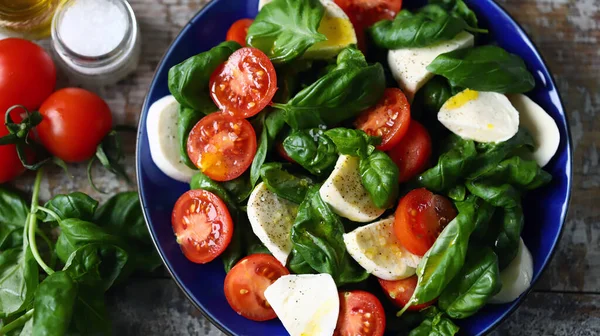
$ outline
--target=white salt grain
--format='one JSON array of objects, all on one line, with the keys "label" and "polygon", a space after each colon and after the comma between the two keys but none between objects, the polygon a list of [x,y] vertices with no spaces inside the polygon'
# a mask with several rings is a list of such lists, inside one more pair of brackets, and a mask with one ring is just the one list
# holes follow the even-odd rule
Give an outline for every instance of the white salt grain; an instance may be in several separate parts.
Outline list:
[{"label": "white salt grain", "polygon": [[121,6],[111,0],[75,0],[65,11],[60,21],[59,28],[59,34],[65,45],[74,52],[83,56],[94,57],[100,56],[108,53],[116,49],[125,37],[128,27],[128,23],[126,14]]}]

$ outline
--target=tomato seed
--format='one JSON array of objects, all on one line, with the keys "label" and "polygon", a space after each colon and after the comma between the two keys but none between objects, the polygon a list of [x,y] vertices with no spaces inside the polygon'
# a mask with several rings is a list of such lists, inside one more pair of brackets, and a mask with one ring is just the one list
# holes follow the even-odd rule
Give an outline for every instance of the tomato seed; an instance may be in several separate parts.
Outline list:
[{"label": "tomato seed", "polygon": [[247,294],[249,291],[246,289],[242,289],[240,290],[240,294],[244,295],[242,294]]}]

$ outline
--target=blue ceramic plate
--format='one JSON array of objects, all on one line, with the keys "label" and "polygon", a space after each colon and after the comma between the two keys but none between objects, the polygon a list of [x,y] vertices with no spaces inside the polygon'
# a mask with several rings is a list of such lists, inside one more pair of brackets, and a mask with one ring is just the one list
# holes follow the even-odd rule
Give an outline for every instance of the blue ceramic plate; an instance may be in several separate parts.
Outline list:
[{"label": "blue ceramic plate", "polygon": [[[145,101],[140,120],[137,149],[137,170],[140,195],[146,221],[155,244],[165,264],[175,280],[191,301],[215,324],[227,334],[236,335],[287,335],[281,323],[277,320],[259,323],[248,320],[235,313],[228,304],[223,293],[224,272],[222,263],[218,261],[205,265],[193,264],[185,258],[175,240],[171,225],[171,211],[178,197],[189,189],[188,185],[174,181],[166,176],[156,167],[151,158],[146,130],[146,118],[149,106],[158,99],[169,94],[167,80],[169,68],[193,55],[207,50],[223,41],[230,25],[239,18],[256,17],[258,0],[250,0],[245,3],[240,0],[214,0],[190,21],[175,40],[160,63]],[[501,7],[491,0],[472,0],[467,2],[477,14],[483,26],[489,28],[491,33],[488,38],[507,50],[521,56],[536,79],[537,85],[535,90],[529,93],[530,97],[544,108],[555,120],[560,130],[561,140],[558,152],[545,169],[553,175],[552,184],[528,194],[524,207],[526,219],[523,237],[533,256],[534,264],[534,283],[548,263],[559,239],[570,199],[572,152],[568,123],[554,81],[538,51],[522,29]],[[489,305],[473,317],[460,321],[462,335],[481,335],[498,324],[519,305],[523,298],[512,303],[500,305]],[[406,4],[422,5],[422,1],[406,0]]]}]

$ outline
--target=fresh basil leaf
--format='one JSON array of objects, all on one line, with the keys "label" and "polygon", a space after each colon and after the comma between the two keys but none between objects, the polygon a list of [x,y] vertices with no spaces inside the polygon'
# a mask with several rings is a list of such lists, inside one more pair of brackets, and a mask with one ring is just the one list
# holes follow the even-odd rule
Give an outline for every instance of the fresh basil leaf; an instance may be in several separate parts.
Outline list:
[{"label": "fresh basil leaf", "polygon": [[291,253],[291,257],[289,258],[287,266],[290,271],[295,274],[312,274],[317,273],[304,258],[296,249],[293,249]]},{"label": "fresh basil leaf", "polygon": [[286,115],[286,122],[294,129],[316,128],[324,125],[331,126],[352,118],[365,109],[377,103],[384,93],[385,87],[385,78],[383,67],[379,64],[368,65],[360,51],[353,47],[348,47],[339,54],[337,60],[337,66],[315,82],[301,91],[285,104],[273,104],[273,107],[284,110]]},{"label": "fresh basil leaf", "polygon": [[472,48],[455,50],[438,56],[426,69],[432,73],[446,77],[453,86],[458,86],[478,91],[487,91],[503,93],[521,93],[531,91],[535,86],[535,80],[532,74],[528,71],[524,61],[519,56],[512,54],[497,46],[488,45]]},{"label": "fresh basil leaf", "polygon": [[523,211],[520,205],[515,207],[503,209],[503,220],[501,229],[495,244],[494,249],[499,259],[499,264],[500,270],[505,269],[514,259],[517,255],[520,242],[520,237],[524,223]]},{"label": "fresh basil leaf", "polygon": [[0,317],[5,317],[23,311],[30,305],[39,282],[39,276],[38,265],[32,254],[28,244],[24,241],[23,247],[19,247],[6,250],[0,253]]},{"label": "fresh basil leaf", "polygon": [[438,5],[427,5],[415,13],[405,9],[398,13],[394,20],[382,20],[373,25],[369,30],[369,32],[374,42],[378,47],[386,49],[417,48],[430,46],[436,43],[453,39],[456,35],[468,28],[467,23],[461,18],[450,15],[448,12]]},{"label": "fresh basil leaf", "polygon": [[476,250],[470,249],[464,267],[440,295],[438,302],[440,309],[444,310],[451,318],[459,319],[463,319],[473,315],[483,307],[489,299],[500,291],[502,285],[500,281],[500,273],[498,263],[498,258],[491,248],[476,249]]},{"label": "fresh basil leaf", "polygon": [[263,127],[259,141],[258,147],[257,151],[250,168],[250,183],[253,187],[257,183],[260,178],[260,170],[266,159],[269,150],[270,144],[267,127]]},{"label": "fresh basil leaf", "polygon": [[77,219],[70,218],[60,222],[61,233],[56,244],[56,253],[60,260],[66,263],[70,257],[76,250],[85,245],[93,243],[100,243],[121,246],[125,245],[124,241],[118,237],[108,233],[99,226],[93,223],[84,221]]},{"label": "fresh basil leaf", "polygon": [[[98,206],[98,202],[86,194],[78,192],[67,194],[55,196],[46,203],[44,207],[56,213],[60,219],[75,218],[88,221],[92,221],[96,210]],[[40,212],[37,216],[45,222],[55,222],[54,218],[46,213]]]},{"label": "fresh basil leaf", "polygon": [[200,189],[208,191],[218,196],[222,200],[223,200],[231,212],[233,208],[237,209],[237,202],[235,202],[234,198],[230,196],[228,191],[223,186],[216,182],[211,179],[207,176],[201,172],[197,172],[192,178],[190,182],[190,189],[193,190]]},{"label": "fresh basil leaf", "polygon": [[399,170],[397,166],[386,153],[377,150],[367,157],[360,160],[359,169],[362,184],[368,192],[375,205],[382,209],[390,207],[397,197],[399,190]]},{"label": "fresh basil leaf", "polygon": [[365,158],[373,153],[375,149],[382,141],[381,137],[374,137],[370,136],[361,130],[342,128],[336,128],[325,131],[324,135],[333,141],[339,153],[345,155],[357,156],[361,158]]},{"label": "fresh basil leaf", "polygon": [[437,132],[445,133],[446,130],[437,119],[437,115],[444,103],[453,96],[451,88],[447,80],[443,77],[439,76],[435,76],[422,87],[417,93],[411,107],[411,113],[413,113],[413,117],[425,125],[430,131],[431,135],[439,138]]},{"label": "fresh basil leaf", "polygon": [[275,63],[285,63],[301,56],[315,43],[327,40],[326,36],[318,32],[319,25],[326,11],[319,0],[274,0],[263,7],[259,12],[247,33],[247,41],[248,45],[262,50]]},{"label": "fresh basil leaf", "polygon": [[171,93],[182,106],[207,114],[218,110],[210,97],[209,82],[210,77],[214,71],[230,57],[232,53],[242,47],[237,42],[231,41],[226,41],[207,51],[191,57],[179,64],[174,66],[169,70],[168,77],[168,86]]},{"label": "fresh basil leaf", "polygon": [[228,181],[222,182],[222,186],[226,189],[230,196],[232,196],[238,204],[242,203],[248,198],[252,191],[253,186],[250,183],[249,174],[244,174],[239,177],[235,179]]},{"label": "fresh basil leaf", "polygon": [[453,187],[448,191],[448,197],[455,201],[460,202],[464,201],[466,197],[466,193],[467,191],[465,185],[461,184]]},{"label": "fresh basil leaf", "polygon": [[321,176],[329,174],[332,170],[338,158],[337,150],[335,145],[332,140],[325,136],[323,130],[318,128],[302,130],[293,131],[287,136],[283,142],[284,149],[288,156],[305,169],[314,175]]},{"label": "fresh basil leaf", "polygon": [[275,109],[271,109],[267,115],[265,119],[265,127],[267,127],[269,138],[274,140],[284,127],[286,123],[285,119],[285,115],[284,111]]},{"label": "fresh basil leaf", "polygon": [[85,283],[96,288],[102,288],[104,292],[109,289],[119,278],[126,266],[129,259],[129,255],[125,250],[118,246],[110,244],[96,243],[91,243],[80,247],[71,254],[65,263],[64,270],[70,275],[72,279],[80,283]]},{"label": "fresh basil leaf", "polygon": [[429,0],[429,4],[437,4],[441,6],[450,12],[450,14],[456,17],[461,18],[472,28],[478,28],[478,20],[476,15],[466,4],[463,0]]},{"label": "fresh basil leaf", "polygon": [[292,202],[299,204],[304,200],[309,188],[314,183],[309,177],[296,176],[291,174],[284,170],[282,163],[269,163],[264,165],[263,165],[260,171],[262,179],[268,189],[275,193],[279,196]]},{"label": "fresh basil leaf", "polygon": [[420,184],[430,190],[437,192],[441,192],[449,189],[454,186],[459,182],[460,178],[467,174],[471,164],[477,155],[475,144],[472,140],[465,140],[453,134],[452,134],[447,142],[450,149],[439,157],[437,165],[421,174],[418,178]]},{"label": "fresh basil leaf", "polygon": [[16,247],[21,247],[23,240],[22,236],[23,230],[28,214],[28,209],[27,202],[17,193],[5,187],[0,186],[0,251]]},{"label": "fresh basil leaf", "polygon": [[369,278],[370,274],[361,266],[347,253],[343,259],[342,272],[339,277],[338,283],[343,284],[359,283],[364,281]]},{"label": "fresh basil leaf", "polygon": [[409,304],[421,304],[437,298],[462,268],[464,264],[468,246],[469,238],[471,234],[480,221],[489,219],[493,210],[492,206],[475,197],[469,196],[466,201],[461,204],[457,204],[459,211],[457,217],[448,224],[441,233],[433,245],[424,256],[417,268],[418,282],[413,295]]},{"label": "fresh basil leaf", "polygon": [[460,328],[454,324],[451,319],[447,317],[442,313],[438,311],[436,307],[431,307],[426,310],[426,317],[420,325],[409,333],[409,336],[453,336],[457,334]]},{"label": "fresh basil leaf", "polygon": [[77,285],[66,272],[55,272],[47,277],[40,285],[36,293],[34,301],[33,326],[33,334],[37,336],[44,336],[65,335],[70,325],[78,290]]},{"label": "fresh basil leaf", "polygon": [[148,272],[152,271],[162,264],[152,242],[143,216],[142,209],[137,192],[123,192],[115,195],[106,202],[98,209],[93,221],[109,233],[119,237],[127,242],[127,245],[122,246],[128,253],[136,270],[140,270]]},{"label": "fresh basil leaf", "polygon": [[[346,268],[353,265],[347,259],[351,257],[346,253],[346,248],[343,240],[344,228],[339,218],[322,199],[319,194],[320,184],[310,187],[305,199],[300,205],[296,219],[292,228],[291,239],[295,250],[311,268],[319,273],[327,273],[331,275],[339,286],[349,282],[362,281],[363,276],[352,270],[348,271]],[[296,271],[299,267],[305,272],[306,266],[295,257],[293,261]]]},{"label": "fresh basil leaf", "polygon": [[80,283],[77,298],[75,302],[71,326],[71,328],[77,330],[80,335],[91,336],[107,336],[112,335],[112,323],[108,315],[105,303],[104,291],[90,286],[86,283]]},{"label": "fresh basil leaf", "polygon": [[483,179],[487,181],[492,181],[498,183],[504,183],[509,184],[522,190],[534,190],[547,184],[551,181],[552,176],[540,168],[535,160],[524,160],[517,156],[515,156],[501,162],[494,168],[481,175],[478,179]]},{"label": "fresh basil leaf", "polygon": [[515,207],[521,205],[521,193],[513,186],[509,184],[497,184],[484,180],[472,180],[466,182],[466,186],[470,193],[481,198],[494,206],[501,207]]},{"label": "fresh basil leaf", "polygon": [[524,128],[520,128],[516,135],[506,141],[498,143],[476,143],[478,154],[469,169],[469,173],[466,177],[469,179],[475,179],[493,169],[495,169],[500,162],[508,157],[513,155],[523,148],[533,150],[534,146],[534,142],[530,133]]},{"label": "fresh basil leaf", "polygon": [[[187,150],[187,145],[189,134],[193,128],[205,115],[206,114],[191,108],[180,105],[178,112],[177,127],[177,131],[180,153],[180,160],[191,169],[198,169],[194,162],[192,162],[188,155]],[[217,110],[216,106],[214,111]]]}]

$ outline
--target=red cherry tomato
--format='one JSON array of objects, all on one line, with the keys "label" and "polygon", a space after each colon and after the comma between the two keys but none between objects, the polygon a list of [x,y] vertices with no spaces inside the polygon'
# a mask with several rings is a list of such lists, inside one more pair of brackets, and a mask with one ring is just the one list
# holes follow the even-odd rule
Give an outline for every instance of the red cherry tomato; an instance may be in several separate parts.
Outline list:
[{"label": "red cherry tomato", "polygon": [[403,197],[400,202],[395,214],[394,230],[396,236],[400,242],[407,250],[416,255],[423,256],[431,247],[441,232],[449,222],[455,218],[457,214],[451,202],[443,196],[434,194],[424,188],[413,190]]},{"label": "red cherry tomato", "polygon": [[392,148],[388,153],[390,157],[396,164],[399,168],[400,173],[399,178],[399,182],[405,182],[411,179],[425,170],[432,153],[432,141],[428,132],[419,122],[412,120],[407,132],[397,145]]},{"label": "red cherry tomato", "polygon": [[363,291],[356,290],[340,292],[339,296],[340,300],[340,310],[337,324],[334,336],[354,336],[358,335],[365,336],[381,336],[385,333],[386,319],[384,310],[380,301],[373,294]]},{"label": "red cherry tomato", "polygon": [[224,202],[213,193],[203,190],[190,190],[181,196],[175,204],[172,214],[172,226],[176,236],[177,241],[186,257],[192,262],[202,264],[207,263],[213,260],[217,257],[226,249],[230,242],[233,234],[233,223],[229,212]]},{"label": "red cherry tomato", "polygon": [[[0,184],[8,182],[19,176],[26,170],[23,166],[18,156],[15,145],[0,145]],[[20,113],[21,109],[16,109],[11,112],[11,118],[16,124],[22,120]],[[3,122],[0,122],[0,138],[9,134],[9,130],[5,127]]]},{"label": "red cherry tomato", "polygon": [[335,3],[339,5],[349,17],[361,27],[366,28],[381,20],[392,20],[400,10],[402,6],[402,0],[335,0]]},{"label": "red cherry tomato", "polygon": [[39,141],[50,153],[67,162],[79,162],[84,161],[92,157],[96,151],[98,145],[110,131],[112,127],[112,115],[109,107],[103,99],[91,92],[78,88],[66,88],[55,92],[43,103],[39,110],[43,118],[42,122],[36,127]]},{"label": "red cherry tomato", "polygon": [[253,22],[253,20],[251,19],[246,18],[238,20],[232,24],[227,33],[226,38],[227,41],[234,41],[238,42],[242,46],[246,46],[246,38],[248,29]]},{"label": "red cherry tomato", "polygon": [[411,121],[410,110],[410,106],[406,97],[400,89],[393,88],[386,89],[382,98],[376,105],[362,112],[354,123],[355,127],[364,131],[371,136],[382,136],[382,144],[377,148],[384,151],[391,149],[402,140],[408,130]]},{"label": "red cherry tomato", "polygon": [[31,111],[36,110],[54,90],[56,83],[56,68],[50,56],[40,47],[34,43],[26,40],[15,38],[0,39],[0,113],[2,120],[7,109],[15,105],[22,105]]},{"label": "red cherry tomato", "polygon": [[267,254],[253,254],[241,260],[230,270],[225,279],[224,286],[224,290],[226,298],[231,307],[239,314],[253,321],[264,321],[276,318],[276,314],[266,300],[264,294],[265,289],[283,275],[288,275],[289,271],[278,261],[272,256]]},{"label": "red cherry tomato", "polygon": [[239,118],[248,118],[255,115],[265,108],[271,101],[277,90],[277,79],[275,69],[268,56],[258,49],[246,47],[235,51],[224,64],[215,70],[210,79],[211,96],[216,105],[223,111]]},{"label": "red cherry tomato", "polygon": [[256,134],[251,124],[246,119],[239,119],[223,113],[212,113],[199,121],[190,132],[187,145],[188,156],[204,174],[217,181],[228,181],[239,177],[251,164],[257,149]]},{"label": "red cherry tomato", "polygon": [[[415,275],[405,279],[394,281],[389,281],[381,279],[378,280],[381,286],[393,303],[399,308],[403,308],[410,300],[415,290],[419,278]],[[407,310],[412,311],[419,311],[433,304],[437,300],[432,300],[432,301],[417,305],[410,306]]]}]

